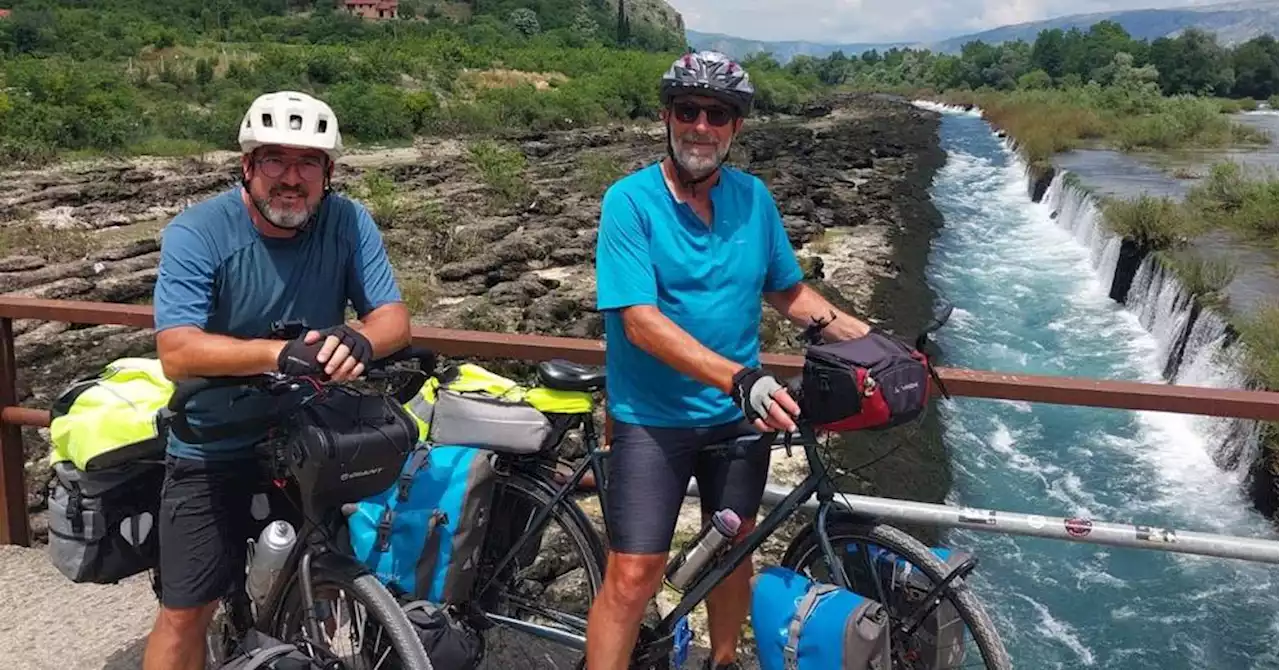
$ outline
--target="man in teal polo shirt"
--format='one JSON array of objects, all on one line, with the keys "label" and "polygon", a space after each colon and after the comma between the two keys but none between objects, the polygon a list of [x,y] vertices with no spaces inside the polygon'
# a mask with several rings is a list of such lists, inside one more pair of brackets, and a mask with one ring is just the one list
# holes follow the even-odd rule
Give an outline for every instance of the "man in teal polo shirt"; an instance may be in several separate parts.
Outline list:
[{"label": "man in teal polo shirt", "polygon": [[[607,495],[610,549],[604,584],[588,615],[587,670],[623,670],[633,649],[645,606],[660,587],[680,505],[690,476],[697,476],[704,522],[717,510],[731,507],[743,521],[740,539],[753,529],[766,478],[770,452],[766,443],[734,457],[699,455],[701,448],[759,432],[794,429],[799,407],[777,380],[759,369],[759,333],[763,299],[798,326],[808,325],[811,317],[837,317],[823,332],[830,341],[860,337],[870,330],[864,322],[841,312],[805,284],[773,199],[760,179],[722,164],[750,108],[754,91],[745,70],[719,52],[683,54],[663,76],[660,90],[668,156],[612,185],[604,196],[597,242],[597,308],[605,314],[607,390],[614,429]],[[721,670],[734,669],[738,637],[750,607],[750,559],[712,591],[707,599],[712,653],[706,667]]]}]

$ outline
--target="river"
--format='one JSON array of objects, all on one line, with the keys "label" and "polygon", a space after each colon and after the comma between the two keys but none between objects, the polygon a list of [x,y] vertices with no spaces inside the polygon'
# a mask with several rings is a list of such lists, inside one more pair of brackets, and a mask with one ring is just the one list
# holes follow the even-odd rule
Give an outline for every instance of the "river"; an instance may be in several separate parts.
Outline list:
[{"label": "river", "polygon": [[[1232,121],[1263,132],[1270,138],[1269,144],[1246,148],[1185,150],[1174,152],[1142,152],[1128,153],[1102,148],[1081,148],[1057,155],[1054,159],[1055,168],[1072,172],[1089,191],[1104,195],[1131,199],[1143,193],[1180,200],[1207,175],[1212,164],[1221,161],[1235,162],[1252,174],[1274,174],[1280,154],[1280,116],[1273,110],[1230,114]],[[1192,241],[1197,254],[1210,259],[1228,261],[1236,267],[1236,275],[1226,289],[1233,310],[1248,311],[1276,301],[1278,276],[1275,251],[1242,241],[1231,231],[1214,230]]]},{"label": "river", "polygon": [[[1146,329],[1138,315],[1108,298],[1109,285],[1097,273],[1099,249],[1082,243],[1044,204],[1030,201],[1024,167],[977,114],[950,110],[943,117],[939,135],[948,160],[934,180],[932,196],[945,221],[930,253],[929,282],[956,306],[951,323],[938,334],[946,365],[1000,371],[1160,382],[1166,346]],[[974,552],[981,560],[974,587],[989,606],[1019,668],[1227,669],[1274,668],[1277,656],[1277,573],[1275,565],[959,530],[947,535],[948,544]],[[1275,529],[1244,499],[1236,473],[1214,467],[1213,423],[1182,415],[960,398],[942,403],[944,431],[955,473],[951,504],[1275,538]]]}]

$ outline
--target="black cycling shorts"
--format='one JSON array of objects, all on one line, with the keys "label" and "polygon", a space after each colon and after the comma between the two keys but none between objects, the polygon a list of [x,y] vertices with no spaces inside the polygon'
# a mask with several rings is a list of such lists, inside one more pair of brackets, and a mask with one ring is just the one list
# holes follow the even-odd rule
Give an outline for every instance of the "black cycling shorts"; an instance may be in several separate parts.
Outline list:
[{"label": "black cycling shorts", "polygon": [[726,507],[732,508],[743,520],[755,519],[766,483],[771,447],[768,440],[745,447],[708,453],[703,448],[728,442],[743,436],[761,436],[746,420],[713,426],[692,428],[661,428],[641,426],[615,421],[607,466],[606,510],[611,550],[628,553],[668,553],[690,476],[697,476],[702,513],[709,514]]},{"label": "black cycling shorts", "polygon": [[[243,586],[247,538],[257,538],[269,517],[258,519],[250,512],[255,493],[269,494],[271,488],[261,475],[256,459],[205,462],[168,456],[166,460],[166,474],[161,497],[159,528],[160,555],[158,565],[161,604],[169,608],[188,608],[201,606],[220,599],[234,586],[239,589]],[[268,503],[272,508],[278,504],[274,496],[268,496]],[[270,516],[279,516],[280,509],[276,507]]]}]

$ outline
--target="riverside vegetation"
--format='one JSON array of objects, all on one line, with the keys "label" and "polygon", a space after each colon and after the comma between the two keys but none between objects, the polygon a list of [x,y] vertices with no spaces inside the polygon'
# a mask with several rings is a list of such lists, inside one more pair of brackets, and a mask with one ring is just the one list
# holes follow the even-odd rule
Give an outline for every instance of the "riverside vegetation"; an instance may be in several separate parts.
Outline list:
[{"label": "riverside vegetation", "polygon": [[[434,17],[428,20],[363,21],[334,10],[332,0],[273,2],[269,0],[224,0],[213,5],[190,0],[168,3],[16,0],[11,17],[0,26],[0,161],[41,163],[68,151],[116,154],[186,154],[234,147],[236,125],[247,104],[263,90],[292,88],[322,95],[343,121],[344,136],[353,143],[406,142],[416,135],[563,129],[657,115],[656,81],[685,43],[678,23],[631,22],[615,0],[569,0],[402,3],[412,14],[423,10]],[[756,74],[761,112],[792,111],[822,83],[774,67]]]}]

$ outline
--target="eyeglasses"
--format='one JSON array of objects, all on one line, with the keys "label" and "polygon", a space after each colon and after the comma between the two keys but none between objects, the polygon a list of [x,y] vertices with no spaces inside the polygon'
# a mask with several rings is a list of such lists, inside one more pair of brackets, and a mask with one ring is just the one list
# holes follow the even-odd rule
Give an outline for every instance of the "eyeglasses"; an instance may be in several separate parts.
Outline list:
[{"label": "eyeglasses", "polygon": [[676,119],[683,123],[694,123],[698,120],[700,113],[705,112],[707,123],[714,127],[721,127],[732,121],[735,115],[733,111],[727,108],[719,106],[704,107],[693,103],[683,102],[674,104],[672,108]]},{"label": "eyeglasses", "polygon": [[318,157],[306,157],[293,161],[288,161],[281,157],[275,156],[260,158],[256,162],[263,174],[269,178],[274,179],[282,177],[291,166],[296,166],[299,177],[305,181],[314,181],[319,179],[324,175],[325,161]]}]

